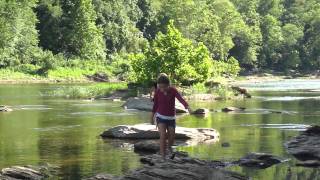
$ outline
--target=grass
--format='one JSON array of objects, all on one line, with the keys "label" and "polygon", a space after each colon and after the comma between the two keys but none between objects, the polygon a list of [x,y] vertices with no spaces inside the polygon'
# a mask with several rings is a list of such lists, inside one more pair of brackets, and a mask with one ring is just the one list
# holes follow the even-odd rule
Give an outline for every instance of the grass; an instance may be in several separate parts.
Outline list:
[{"label": "grass", "polygon": [[105,97],[117,90],[127,89],[127,84],[125,83],[96,83],[98,84],[94,84],[83,86],[64,86],[54,90],[50,92],[49,93],[48,95],[56,97],[71,98],[75,99],[78,98],[94,98]]}]

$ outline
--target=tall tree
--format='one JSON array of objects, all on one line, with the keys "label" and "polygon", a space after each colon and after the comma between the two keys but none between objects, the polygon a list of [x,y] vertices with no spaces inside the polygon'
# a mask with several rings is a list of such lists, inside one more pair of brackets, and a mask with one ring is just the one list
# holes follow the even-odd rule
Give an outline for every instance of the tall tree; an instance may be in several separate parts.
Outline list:
[{"label": "tall tree", "polygon": [[36,16],[33,10],[36,4],[36,0],[22,0],[20,1],[0,1],[0,67],[5,67],[10,66],[17,65],[21,63],[35,63],[36,60],[35,55],[41,51],[38,47],[38,35],[35,26],[37,22]]}]

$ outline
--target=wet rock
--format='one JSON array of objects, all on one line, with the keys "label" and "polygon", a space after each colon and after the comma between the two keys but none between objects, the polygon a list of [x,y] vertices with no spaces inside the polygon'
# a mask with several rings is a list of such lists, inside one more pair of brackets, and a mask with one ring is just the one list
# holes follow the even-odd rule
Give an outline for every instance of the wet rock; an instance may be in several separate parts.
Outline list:
[{"label": "wet rock", "polygon": [[[107,138],[130,139],[159,139],[159,135],[158,131],[155,126],[156,125],[144,124],[140,124],[131,126],[125,125],[120,125],[109,129],[105,131],[101,134],[102,137]],[[186,140],[186,142],[190,145],[196,144],[202,142],[214,142],[219,140],[219,134],[216,130],[208,128],[193,128],[177,127],[176,130],[175,138],[179,140],[179,139]]]},{"label": "wet rock", "polygon": [[306,161],[301,161],[295,164],[298,166],[311,167],[319,167],[320,165],[320,160],[308,160]]},{"label": "wet rock", "polygon": [[196,109],[196,110],[192,112],[192,114],[199,115],[204,115],[209,113],[209,110],[204,108],[198,108],[200,109]]},{"label": "wet rock", "polygon": [[[129,98],[122,106],[126,109],[135,109],[145,111],[152,111],[153,106],[153,102],[149,99],[151,98],[141,97],[136,97],[132,98]],[[182,104],[178,101],[176,101],[175,104],[176,104],[175,108],[177,113],[188,113],[188,110],[184,108]]]},{"label": "wet rock", "polygon": [[89,180],[118,180],[121,178],[108,174],[100,173],[102,174],[99,174],[93,177],[86,179]]},{"label": "wet rock", "polygon": [[[175,180],[179,179],[190,180],[226,180],[224,179],[233,180],[244,180],[249,178],[238,173],[221,169],[221,167],[225,167],[226,163],[218,161],[210,161],[200,160],[195,158],[191,158],[184,153],[180,153],[178,152],[173,160],[169,160],[163,161],[161,156],[157,155],[142,156],[141,161],[145,166],[121,177],[115,177],[116,179],[121,180]],[[99,178],[93,177],[92,180],[95,180]],[[108,178],[108,175],[105,176]]]},{"label": "wet rock", "polygon": [[231,146],[230,143],[226,142],[225,142],[220,145],[223,147],[230,147]]},{"label": "wet rock", "polygon": [[227,108],[223,108],[222,111],[223,112],[240,112],[238,111],[242,112],[240,111],[245,111],[246,108],[240,107],[241,108],[233,107],[225,107]]},{"label": "wet rock", "polygon": [[187,101],[188,100],[199,101],[213,101],[217,99],[215,98],[219,98],[218,97],[212,94],[194,94],[192,95],[186,96]]},{"label": "wet rock", "polygon": [[0,179],[3,180],[40,180],[48,178],[52,176],[55,172],[57,167],[51,166],[52,165],[37,166],[33,166],[27,165],[29,166],[14,166],[7,168],[2,169],[0,173]]},{"label": "wet rock", "polygon": [[154,153],[158,152],[160,148],[159,141],[153,140],[146,140],[144,141],[140,141],[134,144],[134,150],[137,152],[143,152]]},{"label": "wet rock", "polygon": [[0,112],[9,112],[14,111],[12,109],[6,106],[2,105],[0,105]]},{"label": "wet rock", "polygon": [[234,86],[231,87],[234,91],[238,92],[238,93],[243,95],[247,98],[251,98],[252,96],[252,95],[248,93],[248,90],[240,87]]},{"label": "wet rock", "polygon": [[285,143],[288,153],[292,154],[294,157],[302,161],[313,160],[320,160],[320,126],[312,126],[305,131],[300,133],[301,134],[297,136]]},{"label": "wet rock", "polygon": [[238,164],[241,166],[249,167],[260,168],[262,169],[267,168],[273,165],[287,161],[287,159],[284,159],[280,157],[275,156],[270,154],[262,153],[250,153],[238,161],[237,161],[233,163]]}]

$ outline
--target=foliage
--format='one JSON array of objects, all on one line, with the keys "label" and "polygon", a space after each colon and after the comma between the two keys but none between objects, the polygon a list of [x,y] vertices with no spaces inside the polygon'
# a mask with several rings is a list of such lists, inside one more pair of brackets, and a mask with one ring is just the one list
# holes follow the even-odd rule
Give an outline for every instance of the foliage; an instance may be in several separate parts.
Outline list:
[{"label": "foliage", "polygon": [[[320,15],[320,2],[316,0],[300,1],[282,0],[134,0],[12,0],[0,2],[0,68],[7,68],[26,73],[47,76],[57,69],[71,68],[70,62],[74,68],[83,69],[83,63],[75,63],[74,59],[82,61],[92,68],[90,64],[100,63],[98,68],[107,69],[116,77],[122,80],[135,81],[150,80],[154,78],[157,72],[164,71],[172,75],[174,80],[184,83],[202,82],[211,77],[223,74],[235,74],[239,71],[237,64],[244,70],[251,70],[256,68],[281,71],[285,72],[292,69],[305,72],[320,69]],[[169,32],[170,19],[175,22],[175,28]],[[142,68],[148,63],[147,69]],[[135,63],[131,66],[129,60]],[[212,68],[203,68],[207,65]]]},{"label": "foliage", "polygon": [[56,97],[76,98],[93,98],[104,97],[111,94],[113,92],[117,90],[126,89],[128,84],[124,83],[99,83],[101,84],[97,84],[85,86],[67,86],[56,89],[50,92],[48,95]]}]

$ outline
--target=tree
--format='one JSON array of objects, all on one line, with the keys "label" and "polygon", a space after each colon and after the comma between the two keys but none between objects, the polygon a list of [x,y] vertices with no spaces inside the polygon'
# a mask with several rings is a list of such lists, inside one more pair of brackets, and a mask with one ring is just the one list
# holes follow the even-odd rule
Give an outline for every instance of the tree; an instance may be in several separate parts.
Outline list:
[{"label": "tree", "polygon": [[36,16],[33,10],[36,4],[36,0],[23,0],[19,1],[1,1],[0,4],[0,67],[14,66],[25,63],[34,63],[38,59],[34,58],[37,54],[41,52],[38,46],[38,35],[35,26],[37,22]]},{"label": "tree", "polygon": [[104,40],[106,44],[108,54],[117,53],[126,53],[139,52],[145,44],[146,42],[142,34],[136,26],[136,24],[141,17],[141,12],[137,4],[139,2],[136,0],[94,0],[95,9],[98,15],[97,24],[102,27],[103,31]]},{"label": "tree", "polygon": [[171,78],[175,82],[186,84],[192,83],[203,82],[209,79],[213,74],[213,72],[220,73],[214,75],[220,75],[223,73],[227,72],[227,68],[220,71],[214,71],[217,69],[221,69],[226,63],[216,61],[215,64],[212,59],[208,50],[204,44],[200,43],[195,46],[191,40],[184,38],[181,32],[173,26],[173,21],[170,21],[166,35],[160,32],[152,43],[150,48],[143,54],[137,54],[132,57],[132,66],[137,78],[138,82],[147,82],[155,79],[160,72],[167,73]]},{"label": "tree", "polygon": [[97,27],[95,23],[97,18],[96,13],[92,4],[92,0],[65,0],[64,5],[65,3],[64,10],[64,16],[70,19],[70,29],[67,30],[66,40],[69,41],[66,45],[72,54],[84,59],[95,60],[104,60],[106,55],[105,54],[105,44],[103,38],[103,34],[102,36],[103,30],[99,27]]}]

